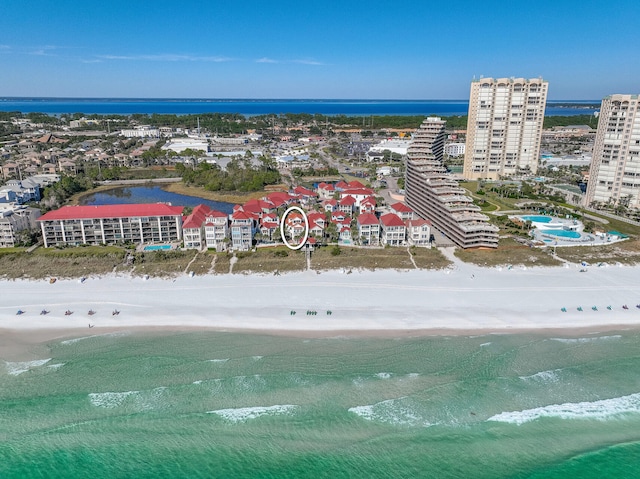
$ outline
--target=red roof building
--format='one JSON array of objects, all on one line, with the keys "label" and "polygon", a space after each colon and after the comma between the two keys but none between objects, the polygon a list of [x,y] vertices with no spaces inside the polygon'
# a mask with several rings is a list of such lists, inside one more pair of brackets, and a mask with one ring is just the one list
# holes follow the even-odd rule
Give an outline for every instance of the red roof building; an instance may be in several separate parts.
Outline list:
[{"label": "red roof building", "polygon": [[400,246],[406,241],[406,227],[403,220],[395,214],[389,213],[380,217],[381,231],[381,240],[382,244],[387,245]]},{"label": "red roof building", "polygon": [[95,244],[113,244],[123,242],[143,243],[150,242],[173,242],[182,240],[182,207],[157,203],[155,204],[131,204],[88,206],[68,206],[46,213],[37,220],[41,226],[45,247],[64,245]]},{"label": "red roof building", "polygon": [[391,212],[394,213],[404,220],[410,220],[414,219],[414,213],[412,209],[403,203],[398,202],[391,205],[390,208]]}]

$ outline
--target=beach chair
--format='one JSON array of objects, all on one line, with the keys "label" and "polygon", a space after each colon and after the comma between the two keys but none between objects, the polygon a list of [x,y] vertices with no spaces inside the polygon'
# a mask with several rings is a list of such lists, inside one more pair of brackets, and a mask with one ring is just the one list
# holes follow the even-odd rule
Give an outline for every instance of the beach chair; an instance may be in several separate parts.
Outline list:
[{"label": "beach chair", "polygon": [[592,310],[595,311],[597,311],[598,310],[596,306],[592,306]]},{"label": "beach chair", "polygon": [[583,311],[583,308],[582,307],[578,307],[577,310],[578,311]]}]

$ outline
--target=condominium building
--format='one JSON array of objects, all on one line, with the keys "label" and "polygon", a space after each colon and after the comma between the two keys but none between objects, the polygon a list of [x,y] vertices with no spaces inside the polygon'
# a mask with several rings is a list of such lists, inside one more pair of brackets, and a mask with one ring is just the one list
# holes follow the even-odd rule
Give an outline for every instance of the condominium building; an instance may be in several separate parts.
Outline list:
[{"label": "condominium building", "polygon": [[462,248],[483,247],[496,248],[498,243],[497,227],[489,223],[488,219],[458,185],[447,172],[442,163],[445,132],[445,122],[439,118],[430,117],[426,119],[415,133],[407,154],[407,162],[405,187],[407,205],[422,218],[430,220],[433,226]]},{"label": "condominium building", "polygon": [[521,173],[535,173],[537,169],[548,86],[548,82],[541,79],[507,78],[483,78],[472,81],[471,86],[463,176],[467,179],[496,179]]},{"label": "condominium building", "polygon": [[155,204],[129,204],[94,206],[68,206],[46,213],[37,220],[41,227],[45,247],[64,245],[95,244],[112,244],[122,242],[144,243],[149,242],[169,242],[182,240],[182,215],[183,207],[174,207],[166,204],[159,203]]},{"label": "condominium building", "polygon": [[18,240],[18,233],[25,230],[30,230],[36,227],[36,220],[40,215],[40,210],[35,208],[30,208],[24,205],[6,204],[0,204],[0,248],[14,247]]},{"label": "condominium building", "polygon": [[458,157],[464,155],[465,151],[466,144],[464,143],[450,143],[446,145],[445,146],[444,152],[449,156],[454,157]]},{"label": "condominium building", "polygon": [[640,208],[640,95],[617,94],[606,97],[602,101],[594,148],[593,157],[585,199],[586,206],[622,205],[631,208]]}]

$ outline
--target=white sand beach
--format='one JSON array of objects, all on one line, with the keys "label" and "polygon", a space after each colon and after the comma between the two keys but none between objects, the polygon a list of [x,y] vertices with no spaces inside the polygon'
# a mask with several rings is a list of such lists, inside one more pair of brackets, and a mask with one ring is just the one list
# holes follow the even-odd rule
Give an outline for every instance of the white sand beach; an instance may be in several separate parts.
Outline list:
[{"label": "white sand beach", "polygon": [[[374,332],[440,330],[472,331],[476,330],[509,331],[562,328],[567,329],[598,327],[632,327],[640,324],[640,267],[618,266],[588,267],[585,273],[576,265],[552,268],[484,268],[458,263],[453,269],[433,271],[355,271],[351,274],[335,271],[318,274],[312,271],[280,275],[240,275],[182,276],[175,279],[147,279],[125,276],[90,277],[83,284],[77,280],[59,280],[52,285],[47,281],[0,281],[0,329],[26,332],[38,330],[56,331],[81,329],[97,334],[101,331],[144,327],[181,329],[210,328],[221,330],[286,331],[296,333],[369,331]],[[50,311],[48,315],[39,315],[42,309]],[[73,315],[65,316],[65,310],[73,310]],[[89,317],[88,310],[95,310],[96,314]],[[307,315],[306,311],[317,311],[316,315]],[[26,312],[16,316],[18,308]],[[117,308],[119,315],[111,315]]]}]

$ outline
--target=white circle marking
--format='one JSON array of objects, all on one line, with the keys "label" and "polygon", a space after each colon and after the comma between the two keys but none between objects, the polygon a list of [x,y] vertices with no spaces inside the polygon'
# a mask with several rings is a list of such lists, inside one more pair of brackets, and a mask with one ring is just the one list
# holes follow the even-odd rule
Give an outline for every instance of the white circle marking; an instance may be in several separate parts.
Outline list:
[{"label": "white circle marking", "polygon": [[[306,214],[300,207],[294,206],[290,206],[284,213],[281,219],[280,224],[280,229],[281,237],[284,243],[289,249],[294,250],[298,250],[302,248],[305,244],[308,238],[309,234],[309,222]],[[285,238],[284,227],[285,220],[289,213],[294,211],[299,212],[302,216],[304,220],[305,226],[305,232],[302,241],[296,246],[289,244]]]}]

